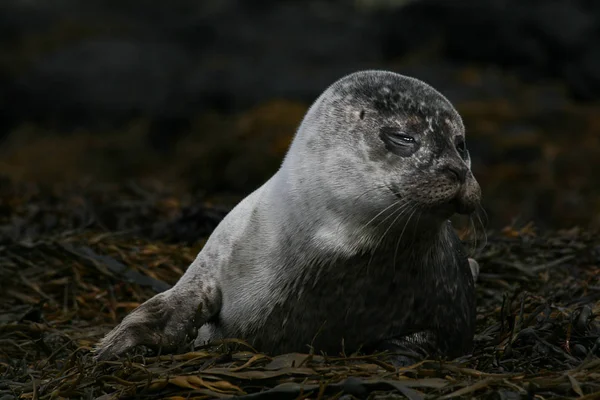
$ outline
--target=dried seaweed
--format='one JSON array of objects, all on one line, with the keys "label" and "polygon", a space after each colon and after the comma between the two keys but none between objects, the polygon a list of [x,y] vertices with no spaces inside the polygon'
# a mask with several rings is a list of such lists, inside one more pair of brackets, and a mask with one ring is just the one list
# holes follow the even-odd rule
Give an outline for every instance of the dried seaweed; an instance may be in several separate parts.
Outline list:
[{"label": "dried seaweed", "polygon": [[191,199],[188,205],[174,202],[167,190],[133,189],[129,186],[46,191],[9,185],[1,188],[0,234],[0,398],[46,399],[51,398],[194,398],[201,399],[238,397],[252,399],[347,398],[440,398],[489,397],[507,399],[526,397],[549,398],[600,398],[600,301],[600,234],[576,229],[539,234],[530,226],[489,233],[488,245],[476,255],[482,269],[478,284],[478,309],[476,343],[473,354],[454,360],[427,360],[405,368],[394,368],[384,354],[353,354],[348,356],[309,354],[264,355],[235,339],[197,349],[184,349],[178,354],[148,356],[142,348],[121,361],[93,362],[89,351],[97,340],[138,304],[177,281],[226,210],[212,207],[201,198]]}]

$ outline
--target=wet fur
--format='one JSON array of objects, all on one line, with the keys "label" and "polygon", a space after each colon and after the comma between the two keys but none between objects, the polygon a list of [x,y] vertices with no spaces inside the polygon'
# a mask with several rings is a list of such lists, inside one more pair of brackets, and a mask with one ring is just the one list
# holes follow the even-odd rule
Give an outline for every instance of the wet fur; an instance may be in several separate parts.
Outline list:
[{"label": "wet fur", "polygon": [[[447,219],[456,211],[451,199],[468,208],[479,202],[479,187],[470,170],[470,160],[459,157],[453,141],[465,133],[461,118],[448,101],[431,87],[417,80],[385,71],[362,71],[343,78],[327,89],[309,109],[280,168],[266,183],[239,203],[223,220],[176,286],[139,306],[99,343],[95,356],[102,359],[119,355],[139,344],[172,349],[196,337],[198,343],[229,337],[243,338],[262,351],[277,353],[308,350],[308,346],[333,354],[357,350],[362,346],[375,349],[389,345],[410,347],[417,342],[430,353],[456,357],[470,351],[474,332],[475,307],[473,275],[461,244]],[[419,138],[419,146],[395,155],[380,137],[382,127],[404,130]],[[459,186],[447,172],[449,166],[463,170],[467,179]]]}]

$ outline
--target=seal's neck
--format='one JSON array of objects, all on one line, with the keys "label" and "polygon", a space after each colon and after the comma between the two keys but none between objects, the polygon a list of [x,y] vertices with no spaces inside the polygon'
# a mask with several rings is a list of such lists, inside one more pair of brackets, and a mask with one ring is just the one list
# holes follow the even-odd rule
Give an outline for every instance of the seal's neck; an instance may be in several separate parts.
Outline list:
[{"label": "seal's neck", "polygon": [[[340,259],[374,253],[402,253],[416,247],[420,249],[436,246],[446,240],[447,231],[445,222],[425,218],[417,213],[405,215],[395,220],[394,217],[384,220],[372,220],[372,214],[358,208],[340,207],[340,200],[324,200],[327,196],[307,197],[306,188],[297,187],[295,180],[285,173],[274,177],[271,195],[267,197],[271,200],[270,212],[271,223],[277,227],[278,237],[288,237],[293,238],[292,246],[302,252],[324,258]],[[322,191],[326,192],[328,188],[322,187]]]}]

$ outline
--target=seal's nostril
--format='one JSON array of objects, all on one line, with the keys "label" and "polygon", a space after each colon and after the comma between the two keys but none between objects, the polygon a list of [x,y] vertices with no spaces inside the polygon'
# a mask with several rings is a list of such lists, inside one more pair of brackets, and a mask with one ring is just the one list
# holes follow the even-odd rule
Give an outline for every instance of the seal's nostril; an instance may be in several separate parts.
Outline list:
[{"label": "seal's nostril", "polygon": [[451,176],[455,179],[462,183],[465,182],[466,178],[467,170],[466,168],[462,168],[457,166],[449,165],[450,166],[446,166],[445,171]]}]

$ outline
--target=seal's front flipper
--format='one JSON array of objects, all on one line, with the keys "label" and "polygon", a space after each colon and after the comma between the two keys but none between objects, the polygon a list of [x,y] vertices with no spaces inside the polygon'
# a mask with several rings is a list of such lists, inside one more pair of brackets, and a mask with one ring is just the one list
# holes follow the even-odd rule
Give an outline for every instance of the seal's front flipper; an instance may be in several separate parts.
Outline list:
[{"label": "seal's front flipper", "polygon": [[384,340],[376,346],[378,351],[386,351],[391,355],[389,360],[395,367],[402,367],[411,365],[425,359],[429,356],[428,348],[434,346],[435,342],[435,337],[432,332],[424,331],[401,337],[393,338]]},{"label": "seal's front flipper", "polygon": [[139,345],[143,345],[157,349],[172,350],[184,344],[186,340],[194,341],[198,328],[219,312],[221,305],[221,299],[220,290],[213,288],[209,291],[205,285],[203,292],[199,290],[193,291],[177,285],[171,289],[156,295],[131,312],[124,320],[101,340],[94,351],[94,358],[104,360],[116,357]]}]

